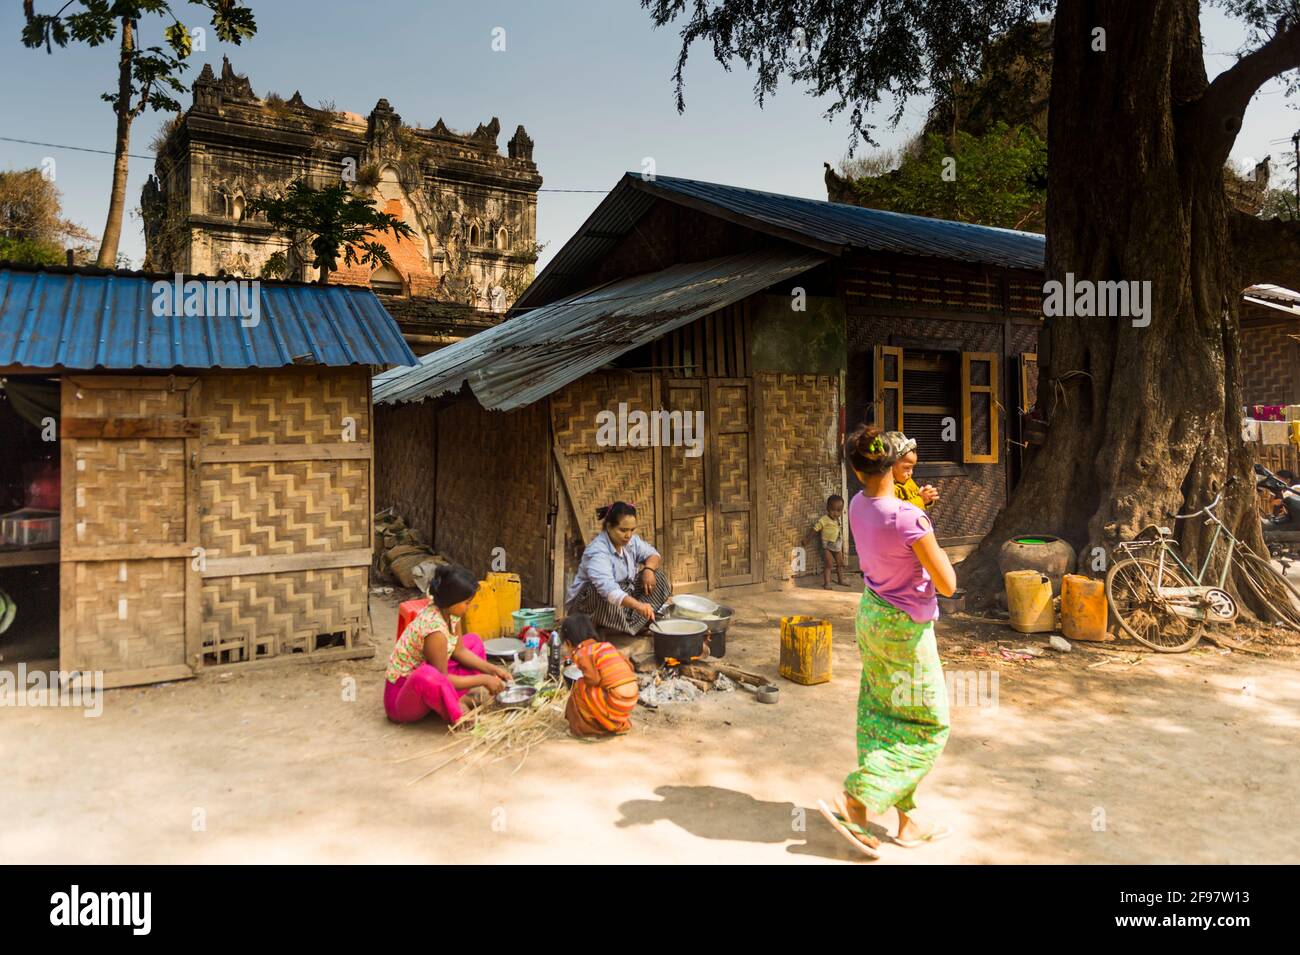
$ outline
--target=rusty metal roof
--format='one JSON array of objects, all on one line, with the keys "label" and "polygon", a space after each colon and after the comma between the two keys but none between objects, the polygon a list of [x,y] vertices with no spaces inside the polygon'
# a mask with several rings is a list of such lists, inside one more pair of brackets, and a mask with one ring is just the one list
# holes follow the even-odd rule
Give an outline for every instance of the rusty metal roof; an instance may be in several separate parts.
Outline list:
[{"label": "rusty metal roof", "polygon": [[645,179],[638,173],[628,172],[519,299],[517,306],[533,307],[565,292],[605,254],[627,235],[656,198],[678,203],[832,255],[855,249],[916,255],[1003,267],[1042,270],[1045,262],[1045,237],[1039,234],[878,210],[840,203],[784,195],[728,185],[664,176]]},{"label": "rusty metal roof", "polygon": [[[74,369],[275,368],[303,361],[327,366],[413,364],[417,361],[392,319],[369,288],[266,282],[245,289],[248,303],[256,288],[258,315],[244,318],[225,312],[206,315],[170,314],[179,300],[166,291],[175,285],[175,276],[121,271],[59,267],[38,268],[0,265],[0,365]],[[200,276],[182,276],[183,280],[209,283],[230,281]]]},{"label": "rusty metal roof", "polygon": [[502,324],[422,357],[417,368],[391,370],[374,377],[374,402],[397,403],[423,400],[458,391],[466,381],[485,409],[510,410],[530,404],[633,349],[709,313],[821,264],[826,256],[794,247],[768,249],[693,263],[680,263],[659,271],[610,282],[523,313]]}]

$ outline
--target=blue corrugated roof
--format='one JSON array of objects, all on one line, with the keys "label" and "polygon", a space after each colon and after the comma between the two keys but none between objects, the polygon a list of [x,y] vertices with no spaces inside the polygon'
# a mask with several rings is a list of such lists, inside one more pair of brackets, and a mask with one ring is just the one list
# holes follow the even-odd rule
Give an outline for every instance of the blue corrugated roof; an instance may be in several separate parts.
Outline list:
[{"label": "blue corrugated roof", "polygon": [[[278,367],[301,361],[329,366],[417,364],[394,321],[370,289],[335,285],[323,287],[288,283],[260,283],[258,324],[247,327],[238,315],[170,315],[158,305],[160,292],[175,282],[170,276],[58,268],[38,269],[0,266],[0,364],[38,368],[103,369],[231,368]],[[229,281],[189,276],[202,282]]]},{"label": "blue corrugated roof", "polygon": [[1045,262],[1045,237],[1039,234],[884,211],[840,203],[797,197],[720,184],[660,175],[648,180],[628,171],[573,237],[560,249],[515,305],[534,308],[570,291],[579,277],[629,233],[656,197],[692,207],[833,255],[852,249],[926,256],[1003,267],[1042,270]]}]

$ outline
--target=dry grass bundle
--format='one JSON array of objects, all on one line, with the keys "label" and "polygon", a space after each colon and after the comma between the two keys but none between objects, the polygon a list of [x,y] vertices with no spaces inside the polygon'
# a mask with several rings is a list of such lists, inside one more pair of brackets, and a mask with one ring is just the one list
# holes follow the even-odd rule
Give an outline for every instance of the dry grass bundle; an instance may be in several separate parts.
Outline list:
[{"label": "dry grass bundle", "polygon": [[451,730],[452,741],[438,749],[405,759],[422,758],[453,750],[453,754],[407,783],[414,784],[450,764],[459,761],[458,775],[472,767],[492,763],[502,759],[519,757],[514,773],[522,766],[533,747],[549,740],[568,736],[568,727],[564,714],[570,691],[564,687],[543,686],[533,704],[526,708],[508,708],[489,705],[481,707],[465,715]]}]

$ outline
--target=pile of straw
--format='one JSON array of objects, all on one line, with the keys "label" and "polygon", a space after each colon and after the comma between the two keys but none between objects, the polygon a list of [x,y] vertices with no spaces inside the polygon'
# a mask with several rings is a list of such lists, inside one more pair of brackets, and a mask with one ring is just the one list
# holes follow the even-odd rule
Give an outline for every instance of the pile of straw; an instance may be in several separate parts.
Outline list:
[{"label": "pile of straw", "polygon": [[452,750],[452,754],[410,781],[408,785],[418,782],[454,762],[461,762],[457,776],[472,767],[492,763],[507,758],[519,758],[514,773],[522,766],[533,747],[549,740],[566,737],[569,729],[564,714],[570,691],[566,688],[544,683],[531,706],[524,708],[507,708],[489,704],[469,712],[451,730],[452,741],[437,749],[407,757],[400,761],[426,758]]}]

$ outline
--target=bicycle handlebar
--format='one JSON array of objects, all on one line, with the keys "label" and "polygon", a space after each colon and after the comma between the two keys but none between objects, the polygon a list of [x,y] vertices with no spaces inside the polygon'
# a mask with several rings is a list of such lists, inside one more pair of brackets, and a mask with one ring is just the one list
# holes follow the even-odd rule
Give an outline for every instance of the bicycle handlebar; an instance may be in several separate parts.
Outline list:
[{"label": "bicycle handlebar", "polygon": [[1195,517],[1212,510],[1217,507],[1221,500],[1223,495],[1223,491],[1220,491],[1213,502],[1198,510],[1185,514],[1173,514],[1174,519],[1186,519]]}]

